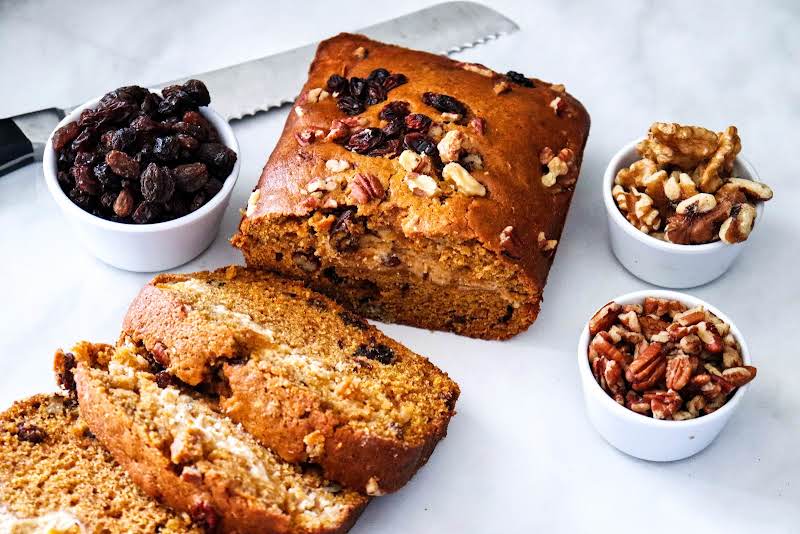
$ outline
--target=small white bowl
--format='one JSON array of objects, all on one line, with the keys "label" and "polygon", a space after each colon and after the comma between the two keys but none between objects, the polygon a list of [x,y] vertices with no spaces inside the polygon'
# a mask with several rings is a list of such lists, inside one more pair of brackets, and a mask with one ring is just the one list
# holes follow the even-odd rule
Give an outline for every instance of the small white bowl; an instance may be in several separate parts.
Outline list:
[{"label": "small white bowl", "polygon": [[[750,240],[730,245],[720,241],[698,245],[681,245],[660,240],[642,232],[633,226],[620,211],[611,193],[616,175],[621,168],[625,168],[640,158],[636,150],[637,140],[626,145],[612,158],[605,172],[603,183],[603,198],[608,217],[609,234],[612,250],[619,261],[627,270],[642,280],[659,286],[671,288],[690,288],[710,282],[725,273],[731,266]],[[757,172],[749,162],[740,156],[734,162],[734,176],[751,180],[760,181]],[[753,233],[763,218],[763,202],[756,202],[757,214]]]},{"label": "small white bowl", "polygon": [[[218,131],[221,142],[237,153],[237,159],[231,174],[226,178],[220,191],[198,210],[177,219],[159,223],[139,225],[114,222],[90,214],[73,203],[62,190],[57,179],[57,158],[52,145],[52,133],[48,140],[43,157],[44,176],[49,191],[86,248],[101,261],[124,270],[140,272],[150,272],[170,269],[190,261],[206,249],[216,236],[239,173],[240,159],[238,143],[232,129],[224,119],[210,108],[204,107],[199,111]],[[97,106],[98,97],[75,109],[58,124],[57,128],[78,119],[82,110]]]},{"label": "small white bowl", "polygon": [[[588,320],[579,339],[577,353],[579,370],[586,408],[591,422],[598,432],[613,446],[631,456],[650,461],[671,461],[683,459],[698,453],[711,443],[730,419],[750,385],[740,386],[721,408],[709,414],[683,421],[660,420],[639,414],[615,402],[599,385],[592,373],[588,357],[589,329]],[[700,299],[683,293],[663,290],[645,290],[625,294],[611,300],[620,304],[639,304],[647,297],[652,297],[677,300],[690,307],[703,306],[730,326],[730,331],[738,342],[744,364],[751,365],[750,353],[741,333],[732,321],[715,307]]]}]

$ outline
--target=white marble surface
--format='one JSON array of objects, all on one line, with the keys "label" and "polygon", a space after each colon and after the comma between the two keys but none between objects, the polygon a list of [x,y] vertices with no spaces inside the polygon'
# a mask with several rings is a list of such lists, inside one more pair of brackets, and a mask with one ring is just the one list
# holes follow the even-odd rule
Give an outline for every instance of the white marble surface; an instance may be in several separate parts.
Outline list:
[{"label": "white marble surface", "polygon": [[[460,383],[463,393],[448,435],[426,466],[402,492],[373,501],[353,533],[529,532],[797,532],[800,527],[800,355],[795,340],[800,312],[797,133],[800,86],[800,8],[793,2],[562,2],[498,2],[497,8],[518,21],[523,31],[460,55],[503,70],[511,68],[567,85],[592,114],[592,128],[581,176],[538,321],[529,331],[505,343],[485,342],[387,324],[383,330],[435,361]],[[612,449],[589,427],[581,401],[575,358],[576,337],[588,313],[617,294],[649,287],[623,270],[609,250],[599,184],[607,160],[624,143],[641,134],[653,120],[684,121],[720,129],[732,122],[740,128],[745,153],[776,192],[745,255],[724,278],[690,292],[714,303],[733,317],[747,338],[760,373],[739,411],[712,447],[690,459],[663,465],[635,460]],[[406,12],[428,2],[353,1],[288,3],[140,2],[126,7],[110,2],[0,2],[0,110],[48,104],[73,104],[126,82],[154,82],[263,55]],[[4,281],[0,311],[0,405],[53,386],[50,368],[53,349],[80,339],[114,340],[127,303],[149,276],[118,271],[90,258],[78,246],[45,188],[40,168],[30,166],[0,179],[0,279]],[[204,255],[179,270],[206,269],[241,260],[225,240],[235,229],[239,211],[279,133],[287,112],[286,108],[233,124],[242,146],[242,173],[218,239]]]}]

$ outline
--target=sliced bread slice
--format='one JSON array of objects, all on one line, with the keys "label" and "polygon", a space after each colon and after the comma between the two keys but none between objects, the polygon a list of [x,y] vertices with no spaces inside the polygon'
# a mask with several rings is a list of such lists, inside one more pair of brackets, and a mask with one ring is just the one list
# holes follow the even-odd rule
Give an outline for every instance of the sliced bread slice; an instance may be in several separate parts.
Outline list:
[{"label": "sliced bread slice", "polygon": [[56,366],[64,383],[70,384],[69,374],[73,375],[81,414],[91,430],[146,493],[178,510],[186,512],[197,522],[212,530],[229,533],[293,533],[304,534],[343,533],[350,529],[369,498],[329,482],[314,470],[287,463],[259,444],[239,426],[214,410],[206,397],[175,383],[170,375],[154,373],[151,361],[133,347],[119,347],[82,342],[70,354],[56,353]]},{"label": "sliced bread slice", "polygon": [[77,404],[73,399],[57,394],[40,394],[16,403],[0,416],[0,533],[28,533],[79,534],[83,533],[132,534],[175,534],[191,532],[201,534],[204,530],[193,524],[187,514],[174,512],[158,503],[138,488],[124,470],[101,445],[78,414]]},{"label": "sliced bread slice", "polygon": [[459,394],[458,385],[428,360],[417,355],[329,299],[294,281],[269,273],[231,267],[212,272],[159,275],[139,293],[126,314],[121,342],[141,345],[172,374],[192,385],[202,385],[218,393],[218,408],[239,423],[258,440],[290,462],[311,462],[320,465],[328,478],[374,496],[400,489],[425,462],[445,434]]}]

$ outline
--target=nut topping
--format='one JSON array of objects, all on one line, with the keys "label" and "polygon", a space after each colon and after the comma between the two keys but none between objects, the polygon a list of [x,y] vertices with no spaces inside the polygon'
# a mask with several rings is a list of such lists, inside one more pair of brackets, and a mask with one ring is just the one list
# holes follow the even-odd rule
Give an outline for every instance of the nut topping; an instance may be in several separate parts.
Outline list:
[{"label": "nut topping", "polygon": [[747,239],[754,225],[756,214],[753,202],[770,200],[774,194],[767,185],[733,176],[733,164],[742,146],[736,128],[731,126],[719,134],[700,127],[661,123],[654,123],[648,133],[648,137],[636,146],[641,159],[618,171],[611,193],[620,210],[633,225],[643,232],[673,243],[686,245],[710,243],[718,239],[727,244],[739,243]]},{"label": "nut topping", "polygon": [[430,176],[413,172],[412,173],[407,174],[404,180],[409,188],[415,195],[429,197],[433,197],[441,191],[435,179]]},{"label": "nut topping", "polygon": [[383,199],[385,195],[385,191],[382,184],[378,178],[371,174],[357,173],[350,185],[351,190],[350,194],[357,204],[365,204],[373,200],[379,200]]},{"label": "nut topping", "polygon": [[465,169],[458,163],[452,162],[446,164],[442,172],[442,177],[446,180],[454,183],[458,191],[467,196],[486,196],[486,187],[479,182]]},{"label": "nut topping", "polygon": [[681,302],[647,297],[641,305],[620,305],[614,302],[606,304],[589,321],[590,341],[587,354],[592,373],[600,386],[612,399],[635,412],[656,418],[680,421],[702,416],[721,408],[736,389],[751,381],[756,375],[756,368],[743,364],[738,343],[730,333],[730,326],[703,307],[687,309]]},{"label": "nut topping", "polygon": [[326,161],[326,170],[333,173],[342,172],[350,168],[350,164],[347,160],[337,159],[331,159]]}]

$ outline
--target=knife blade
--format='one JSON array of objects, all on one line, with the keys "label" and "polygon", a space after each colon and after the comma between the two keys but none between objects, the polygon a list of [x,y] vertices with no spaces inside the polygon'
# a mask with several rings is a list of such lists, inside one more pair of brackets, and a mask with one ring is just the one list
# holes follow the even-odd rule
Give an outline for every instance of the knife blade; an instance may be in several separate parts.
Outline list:
[{"label": "knife blade", "polygon": [[[235,120],[291,102],[306,80],[308,67],[314,56],[318,42],[305,46],[247,62],[158,84],[154,89],[196,78],[204,81],[213,97],[213,109],[229,120]],[[469,1],[455,1],[439,4],[355,31],[377,40],[442,54],[451,54],[513,32],[519,29],[515,23],[491,8]],[[60,109],[55,107],[0,120],[0,176],[35,160],[40,160],[49,135],[59,122],[72,108]]]}]

